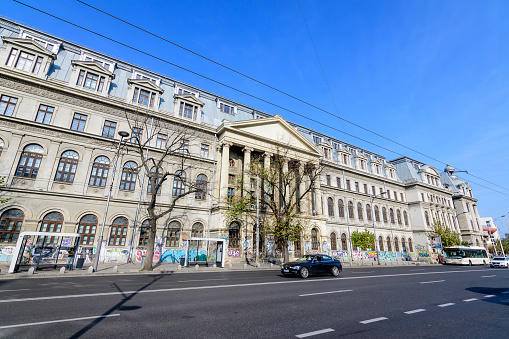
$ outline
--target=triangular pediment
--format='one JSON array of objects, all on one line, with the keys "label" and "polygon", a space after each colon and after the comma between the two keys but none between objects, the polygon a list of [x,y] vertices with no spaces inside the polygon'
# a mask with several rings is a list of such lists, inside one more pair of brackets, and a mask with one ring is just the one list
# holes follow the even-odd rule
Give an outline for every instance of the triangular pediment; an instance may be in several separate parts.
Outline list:
[{"label": "triangular pediment", "polygon": [[164,91],[163,89],[156,85],[151,81],[146,79],[128,79],[128,84],[133,84],[149,90],[158,92],[163,93]]},{"label": "triangular pediment", "polygon": [[271,118],[249,120],[234,122],[229,122],[225,120],[219,128],[219,133],[224,131],[235,132],[248,135],[263,142],[284,147],[288,146],[290,148],[313,154],[314,156],[321,157],[321,151],[310,141],[306,138],[280,116],[277,115]]},{"label": "triangular pediment", "polygon": [[368,160],[368,159],[365,155],[361,153],[361,154],[356,155],[355,158],[358,159],[364,160]]},{"label": "triangular pediment", "polygon": [[107,75],[113,78],[115,77],[114,74],[107,69],[103,66],[94,61],[82,61],[74,60],[71,62],[73,66],[78,66],[84,68],[85,68],[94,72],[97,72],[102,74]]},{"label": "triangular pediment", "polygon": [[192,94],[176,94],[175,93],[174,98],[179,98],[183,100],[200,106],[204,106],[205,104],[195,96]]},{"label": "triangular pediment", "polygon": [[2,37],[3,42],[17,46],[22,49],[27,49],[37,53],[37,54],[41,54],[45,55],[49,57],[55,58],[55,54],[32,40],[29,39],[15,38]]}]

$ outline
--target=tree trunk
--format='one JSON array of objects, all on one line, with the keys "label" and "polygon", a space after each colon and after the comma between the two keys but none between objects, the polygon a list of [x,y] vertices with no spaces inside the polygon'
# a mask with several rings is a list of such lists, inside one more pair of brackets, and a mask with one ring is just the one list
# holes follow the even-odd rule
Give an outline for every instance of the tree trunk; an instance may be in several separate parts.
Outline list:
[{"label": "tree trunk", "polygon": [[156,220],[152,209],[152,212],[149,207],[148,210],[150,218],[149,221],[150,229],[146,255],[145,261],[144,265],[142,269],[144,271],[152,271],[153,269],[153,259],[155,243],[156,230],[157,220]]},{"label": "tree trunk", "polygon": [[284,262],[289,262],[289,257],[288,244],[288,240],[284,240],[286,241],[283,241],[283,248],[284,258]]}]

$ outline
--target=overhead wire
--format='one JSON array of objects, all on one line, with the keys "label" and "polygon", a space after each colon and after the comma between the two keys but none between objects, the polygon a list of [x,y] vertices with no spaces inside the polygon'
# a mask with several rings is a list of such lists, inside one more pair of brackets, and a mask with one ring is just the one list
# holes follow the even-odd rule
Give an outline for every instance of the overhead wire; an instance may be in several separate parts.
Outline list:
[{"label": "overhead wire", "polygon": [[[401,153],[341,130],[317,120],[313,119],[289,109],[234,87],[184,67],[171,62],[167,60],[134,47],[122,42],[109,37],[47,12],[17,0],[13,0],[14,2],[61,21],[110,41],[150,57],[168,64],[185,71],[245,95],[308,120],[323,126],[344,134],[361,141],[400,156],[406,156]],[[205,57],[202,57],[208,60],[233,71],[252,80],[306,104],[355,126],[359,128],[421,155],[440,163],[447,165],[446,163],[423,153],[413,149],[400,143],[343,118],[314,105],[300,99],[280,90],[241,73]],[[509,191],[509,189],[468,173],[468,174],[491,184]],[[146,31],[134,25],[130,25],[144,31]],[[160,38],[160,37],[147,31],[148,33]],[[191,53],[202,56],[194,52]],[[494,191],[500,193],[499,191],[492,189]],[[82,1],[76,0],[82,3]]]}]

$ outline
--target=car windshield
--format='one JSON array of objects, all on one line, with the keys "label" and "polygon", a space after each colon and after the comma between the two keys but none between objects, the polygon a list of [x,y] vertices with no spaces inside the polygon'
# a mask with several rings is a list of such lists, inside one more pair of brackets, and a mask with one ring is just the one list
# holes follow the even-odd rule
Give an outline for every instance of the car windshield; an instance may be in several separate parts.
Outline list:
[{"label": "car windshield", "polygon": [[496,257],[492,259],[495,261],[503,261],[508,260],[506,258],[502,257]]},{"label": "car windshield", "polygon": [[302,256],[296,261],[301,262],[312,261],[315,256],[313,255],[305,255],[303,256]]}]

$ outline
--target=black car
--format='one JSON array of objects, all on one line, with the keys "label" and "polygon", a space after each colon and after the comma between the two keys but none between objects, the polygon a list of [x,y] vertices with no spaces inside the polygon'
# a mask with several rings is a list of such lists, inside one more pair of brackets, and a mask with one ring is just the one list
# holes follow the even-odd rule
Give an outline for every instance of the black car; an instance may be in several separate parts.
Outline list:
[{"label": "black car", "polygon": [[281,268],[281,273],[284,275],[298,275],[302,278],[307,278],[310,274],[314,275],[323,274],[330,274],[337,277],[342,270],[342,266],[340,261],[329,256],[320,254],[316,255],[305,255],[296,260],[296,261],[284,263]]}]

